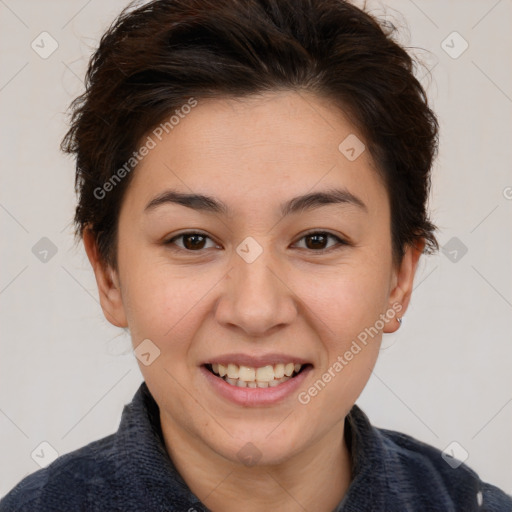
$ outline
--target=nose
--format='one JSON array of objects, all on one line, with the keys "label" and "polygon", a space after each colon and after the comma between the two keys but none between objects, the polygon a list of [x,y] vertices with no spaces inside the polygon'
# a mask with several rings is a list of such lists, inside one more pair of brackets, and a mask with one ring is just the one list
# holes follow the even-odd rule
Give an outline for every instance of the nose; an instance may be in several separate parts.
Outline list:
[{"label": "nose", "polygon": [[216,307],[216,320],[225,327],[241,329],[246,336],[259,337],[267,336],[279,329],[291,324],[297,315],[296,301],[292,290],[293,286],[288,281],[284,266],[271,257],[270,249],[265,249],[255,260],[250,263],[234,253],[231,268],[226,277],[225,287]]}]

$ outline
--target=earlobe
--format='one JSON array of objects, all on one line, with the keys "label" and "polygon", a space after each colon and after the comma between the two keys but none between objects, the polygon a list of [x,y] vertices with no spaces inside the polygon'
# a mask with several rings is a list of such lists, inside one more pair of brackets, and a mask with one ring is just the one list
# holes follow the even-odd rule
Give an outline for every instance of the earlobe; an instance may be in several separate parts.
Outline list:
[{"label": "earlobe", "polygon": [[99,253],[95,237],[90,228],[85,228],[83,232],[83,241],[85,250],[94,272],[98,289],[100,303],[104,314],[107,320],[112,324],[118,327],[128,327],[122,299],[120,284],[116,272],[108,264],[104,262]]},{"label": "earlobe", "polygon": [[408,307],[411,298],[415,274],[419,260],[425,245],[425,240],[421,239],[414,245],[407,246],[400,264],[396,272],[396,283],[390,294],[388,308],[392,309],[396,312],[396,316],[390,322],[386,323],[383,332],[388,333],[392,333],[399,329],[402,323],[402,319]]}]

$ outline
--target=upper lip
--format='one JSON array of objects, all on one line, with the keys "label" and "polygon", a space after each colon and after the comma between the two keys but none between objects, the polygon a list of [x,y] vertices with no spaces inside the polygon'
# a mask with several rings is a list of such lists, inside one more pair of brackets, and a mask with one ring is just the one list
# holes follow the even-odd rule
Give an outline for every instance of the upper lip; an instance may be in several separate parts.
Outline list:
[{"label": "upper lip", "polygon": [[306,365],[307,364],[311,364],[306,360],[293,355],[289,355],[281,353],[274,353],[256,356],[240,353],[236,354],[226,354],[214,357],[203,362],[202,365],[209,364],[234,364],[257,368],[282,363],[290,363]]}]

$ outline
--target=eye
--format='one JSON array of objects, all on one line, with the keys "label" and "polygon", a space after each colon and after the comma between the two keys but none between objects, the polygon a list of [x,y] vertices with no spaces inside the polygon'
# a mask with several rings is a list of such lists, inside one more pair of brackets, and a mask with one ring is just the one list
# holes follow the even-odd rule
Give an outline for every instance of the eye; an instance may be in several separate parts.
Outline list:
[{"label": "eye", "polygon": [[[320,231],[313,231],[315,232],[310,232],[303,236],[299,241],[305,240],[306,249],[311,250],[315,252],[320,253],[326,252],[337,248],[336,245],[340,246],[349,245],[347,242],[339,237],[328,232]],[[338,243],[327,247],[325,245],[329,239],[339,242]]]},{"label": "eye", "polygon": [[[205,246],[206,240],[211,240],[211,241],[215,247],[216,245],[210,237],[202,233],[198,232],[185,232],[187,233],[182,233],[164,242],[165,245],[176,245],[179,249],[191,252],[198,252],[206,248]],[[180,239],[184,240],[183,241],[183,245],[176,244],[175,241]]]},{"label": "eye", "polygon": [[[305,240],[305,249],[318,253],[324,253],[336,248],[336,245],[341,246],[349,245],[348,242],[331,233],[323,231],[315,231],[307,233],[299,241]],[[209,247],[205,246],[208,239],[214,244],[210,247],[218,247],[208,235],[198,232],[186,232],[175,236],[164,242],[164,245],[175,245],[177,250],[192,252],[198,252]],[[336,243],[330,246],[325,246],[329,239],[334,240]],[[175,242],[182,239],[182,245]]]}]

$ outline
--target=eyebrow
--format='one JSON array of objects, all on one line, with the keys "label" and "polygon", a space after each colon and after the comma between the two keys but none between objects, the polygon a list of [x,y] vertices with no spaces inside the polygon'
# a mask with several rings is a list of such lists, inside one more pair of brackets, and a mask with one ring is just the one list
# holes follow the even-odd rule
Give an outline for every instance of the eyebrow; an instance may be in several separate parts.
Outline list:
[{"label": "eyebrow", "polygon": [[[368,208],[362,200],[345,189],[334,189],[311,193],[295,197],[281,205],[280,209],[282,216],[309,211],[326,205],[339,204],[345,204],[354,205],[368,213]],[[178,204],[199,211],[204,211],[210,213],[219,213],[225,215],[230,214],[230,209],[226,204],[219,200],[209,196],[200,194],[190,194],[182,193],[171,189],[163,192],[156,196],[148,203],[144,209],[145,213],[151,211],[164,204]]]}]

